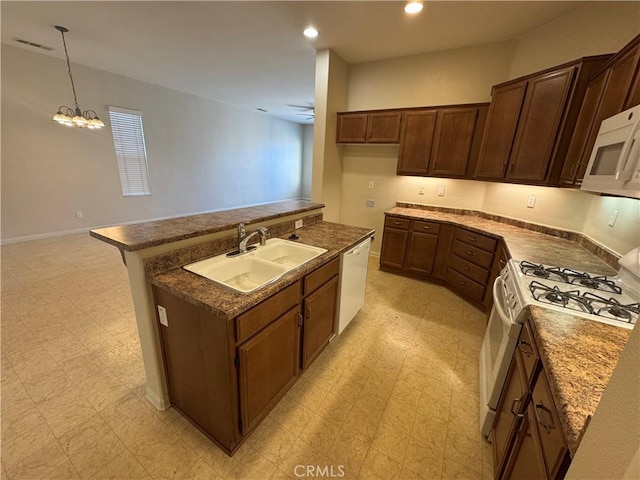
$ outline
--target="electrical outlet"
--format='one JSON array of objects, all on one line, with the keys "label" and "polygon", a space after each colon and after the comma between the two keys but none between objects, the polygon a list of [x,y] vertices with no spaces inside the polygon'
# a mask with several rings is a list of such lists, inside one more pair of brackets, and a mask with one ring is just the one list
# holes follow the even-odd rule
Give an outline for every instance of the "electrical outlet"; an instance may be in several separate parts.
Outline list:
[{"label": "electrical outlet", "polygon": [[157,306],[159,317],[160,323],[166,327],[168,327],[168,322],[167,313],[165,308],[159,305]]},{"label": "electrical outlet", "polygon": [[372,180],[371,179],[368,183],[368,189],[374,189],[374,181]]},{"label": "electrical outlet", "polygon": [[370,207],[374,207],[374,200],[372,199],[367,199],[366,204],[366,206],[372,208]]},{"label": "electrical outlet", "polygon": [[619,211],[617,210],[613,210],[608,222],[608,226],[613,227],[615,224]]},{"label": "electrical outlet", "polygon": [[438,186],[437,191],[437,196],[444,196],[445,194],[445,187],[443,186]]},{"label": "electrical outlet", "polygon": [[303,220],[301,219],[294,221],[294,228],[297,229],[302,228],[303,226]]},{"label": "electrical outlet", "polygon": [[527,208],[534,208],[536,201],[536,197],[534,196],[529,196],[527,202]]},{"label": "electrical outlet", "polygon": [[424,195],[425,193],[425,187],[423,186],[419,186],[418,190],[418,194],[420,195]]},{"label": "electrical outlet", "polygon": [[78,210],[77,212],[76,210],[76,218],[80,219],[83,218],[83,214],[82,211]]}]

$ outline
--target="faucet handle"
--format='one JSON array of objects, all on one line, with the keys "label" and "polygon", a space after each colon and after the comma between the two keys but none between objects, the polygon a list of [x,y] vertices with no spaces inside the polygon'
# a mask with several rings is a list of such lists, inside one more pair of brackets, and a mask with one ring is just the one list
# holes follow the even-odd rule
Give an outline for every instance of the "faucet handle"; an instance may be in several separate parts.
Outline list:
[{"label": "faucet handle", "polygon": [[238,238],[241,239],[245,237],[246,233],[245,225],[244,223],[240,223],[237,228]]}]

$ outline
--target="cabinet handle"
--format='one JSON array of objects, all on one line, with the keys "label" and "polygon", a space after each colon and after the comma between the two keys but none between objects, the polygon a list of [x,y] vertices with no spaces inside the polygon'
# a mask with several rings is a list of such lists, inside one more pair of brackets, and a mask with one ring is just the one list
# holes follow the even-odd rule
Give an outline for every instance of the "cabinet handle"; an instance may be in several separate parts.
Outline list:
[{"label": "cabinet handle", "polygon": [[500,269],[503,269],[506,265],[506,261],[502,259],[499,259],[499,263]]},{"label": "cabinet handle", "polygon": [[522,401],[522,398],[519,398],[515,397],[512,402],[510,410],[511,414],[518,418],[524,418],[525,414],[523,413],[516,413],[515,407],[518,404]]},{"label": "cabinet handle", "polygon": [[528,342],[522,341],[518,341],[518,346],[521,351],[528,357],[534,354],[533,348]]},{"label": "cabinet handle", "polygon": [[472,251],[466,251],[467,254],[471,256],[475,255],[474,254],[474,252]]},{"label": "cabinet handle", "polygon": [[514,167],[517,165],[514,163],[513,162],[510,166],[510,173],[513,173]]},{"label": "cabinet handle", "polygon": [[469,267],[465,265],[464,267],[463,265],[463,269],[466,271],[469,271],[470,269]]},{"label": "cabinet handle", "polygon": [[401,225],[402,223],[403,222],[395,221],[394,220],[394,224],[397,225]]},{"label": "cabinet handle", "polygon": [[467,283],[464,281],[460,281],[459,284],[463,286],[467,286]]},{"label": "cabinet handle", "polygon": [[428,230],[429,230],[432,228],[428,226],[423,226],[423,229]]},{"label": "cabinet handle", "polygon": [[472,242],[476,242],[479,240],[475,237],[470,236],[469,235],[468,240]]},{"label": "cabinet handle", "polygon": [[539,408],[540,409],[545,411],[549,411],[548,410],[544,405],[545,404],[539,403],[541,404],[536,404],[534,409],[534,413],[536,421],[539,425],[543,426],[549,435],[551,429],[555,427],[542,421],[538,413]]},{"label": "cabinet handle", "polygon": [[310,306],[307,305],[306,309],[307,313],[306,320],[310,320],[311,318],[311,311]]}]

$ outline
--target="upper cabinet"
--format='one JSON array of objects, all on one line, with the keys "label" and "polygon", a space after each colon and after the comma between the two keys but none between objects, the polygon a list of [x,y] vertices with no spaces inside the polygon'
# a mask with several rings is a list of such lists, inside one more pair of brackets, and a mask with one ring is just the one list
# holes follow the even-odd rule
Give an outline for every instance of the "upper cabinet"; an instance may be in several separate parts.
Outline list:
[{"label": "upper cabinet", "polygon": [[601,123],[605,119],[640,103],[640,34],[601,67],[590,79],[584,101],[580,111],[567,156],[567,160],[561,173],[560,184],[568,186],[578,186],[582,181]]},{"label": "upper cabinet", "polygon": [[468,177],[473,174],[489,104],[464,105],[426,108],[407,111],[403,114],[403,120],[397,171],[397,175],[438,176],[460,178]]},{"label": "upper cabinet", "polygon": [[338,113],[336,143],[398,143],[400,135],[401,116],[402,111],[385,111],[361,112]]},{"label": "upper cabinet", "polygon": [[575,124],[586,92],[588,79],[610,56],[606,55],[586,58],[501,84],[493,87],[492,99],[477,166],[475,178],[482,180],[492,180],[543,185],[554,184],[560,176]]}]

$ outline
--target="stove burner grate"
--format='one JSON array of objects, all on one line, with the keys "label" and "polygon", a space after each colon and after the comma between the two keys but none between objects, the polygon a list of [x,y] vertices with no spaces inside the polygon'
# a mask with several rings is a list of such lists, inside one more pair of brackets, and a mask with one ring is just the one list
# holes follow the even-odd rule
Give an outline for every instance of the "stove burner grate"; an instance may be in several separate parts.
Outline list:
[{"label": "stove burner grate", "polygon": [[582,297],[590,304],[594,314],[600,316],[614,319],[630,323],[635,323],[634,315],[637,317],[640,313],[640,303],[626,304],[627,305],[622,304],[613,298],[606,299],[590,292],[585,292]]},{"label": "stove burner grate", "polygon": [[580,294],[579,290],[565,291],[561,291],[557,286],[549,287],[537,281],[532,281],[529,286],[530,291],[535,300],[545,303],[562,306],[568,309],[578,311],[589,313],[593,313],[589,304]]},{"label": "stove burner grate", "polygon": [[534,264],[523,260],[520,264],[520,268],[524,275],[534,276],[542,278],[549,278],[549,272],[545,269],[543,265],[538,264]]}]

